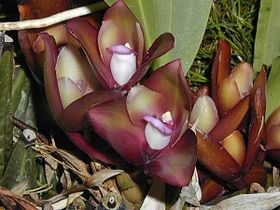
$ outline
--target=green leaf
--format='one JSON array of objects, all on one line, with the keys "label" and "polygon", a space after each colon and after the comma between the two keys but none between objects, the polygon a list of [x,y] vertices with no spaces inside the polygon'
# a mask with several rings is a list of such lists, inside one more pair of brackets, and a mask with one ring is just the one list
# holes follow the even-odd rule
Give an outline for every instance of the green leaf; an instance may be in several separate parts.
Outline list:
[{"label": "green leaf", "polygon": [[[147,47],[151,46],[152,42],[161,34],[165,32],[171,32],[175,37],[175,49],[174,49],[166,55],[158,59],[155,66],[156,67],[160,66],[176,58],[181,58],[185,74],[188,71],[196,55],[202,40],[210,11],[212,0],[140,0],[125,0],[125,2],[140,22],[143,28]],[[111,6],[116,0],[104,0]]]},{"label": "green leaf", "polygon": [[[6,165],[2,181],[2,185],[7,188],[11,189],[15,187],[21,183],[27,183],[26,187],[29,189],[36,187],[38,174],[38,169],[36,164],[36,160],[35,153],[29,146],[27,149],[21,138],[23,138],[22,133],[19,129],[15,129],[16,135],[20,137],[14,148],[9,160]],[[25,72],[22,68],[17,68],[15,72],[12,85],[13,84],[11,93],[12,99],[12,112],[15,117],[30,125],[34,127],[36,126],[33,106],[31,86],[30,82]]]},{"label": "green leaf", "polygon": [[15,74],[13,81],[12,93],[13,107],[13,112],[15,117],[25,122],[26,123],[31,126],[36,127],[34,112],[33,108],[32,95],[31,88],[31,84],[25,72],[22,68],[18,68]]},{"label": "green leaf", "polygon": [[6,167],[5,171],[1,185],[8,189],[11,189],[15,187],[19,184],[23,183],[27,181],[27,187],[28,189],[35,188],[37,184],[37,168],[36,164],[35,153],[31,147],[26,147],[23,141],[19,140],[14,148],[8,163]]},{"label": "green leaf", "polygon": [[279,83],[280,73],[280,57],[277,57],[277,58],[273,60],[272,66],[268,81],[267,82],[266,105],[266,120],[274,110],[279,106],[280,106],[280,87]]},{"label": "green leaf", "polygon": [[11,120],[12,112],[12,102],[11,98],[12,86],[12,76],[14,68],[13,53],[12,51],[5,51],[5,53],[1,56],[0,61],[0,108],[1,106],[0,113],[0,177],[2,177],[3,172],[9,156],[12,150],[12,124]]},{"label": "green leaf", "polygon": [[262,0],[261,2],[257,26],[257,30],[255,42],[254,64],[253,64],[255,72],[259,72],[263,64],[266,64],[269,68],[272,63],[273,59],[280,56],[280,11],[279,13],[280,7],[280,0]]}]

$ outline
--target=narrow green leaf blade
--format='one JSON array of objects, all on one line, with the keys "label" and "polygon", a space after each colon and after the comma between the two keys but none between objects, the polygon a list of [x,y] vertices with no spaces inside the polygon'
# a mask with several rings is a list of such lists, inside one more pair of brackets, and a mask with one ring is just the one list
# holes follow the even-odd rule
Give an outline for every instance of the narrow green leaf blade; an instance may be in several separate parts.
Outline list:
[{"label": "narrow green leaf blade", "polygon": [[279,13],[280,7],[280,0],[262,0],[261,2],[258,20],[257,26],[257,30],[255,42],[254,57],[254,64],[253,64],[255,72],[259,72],[263,64],[266,64],[269,68],[272,63],[273,59],[280,56],[280,11]]},{"label": "narrow green leaf blade", "polygon": [[14,66],[13,55],[13,51],[5,51],[5,53],[1,56],[0,61],[0,108],[1,106],[0,113],[0,177],[1,179],[7,161],[12,149],[12,124],[11,120],[12,112],[12,103],[11,99],[12,85],[12,77]]},{"label": "narrow green leaf blade", "polygon": [[[21,183],[26,183],[26,186],[28,189],[36,187],[38,174],[38,169],[36,164],[36,160],[35,153],[29,146],[27,149],[21,138],[23,138],[22,133],[19,129],[15,129],[16,135],[21,137],[13,148],[13,150],[8,161],[5,166],[5,170],[3,176],[1,184],[6,188],[11,189],[15,187]],[[12,110],[13,116],[34,127],[36,127],[33,105],[32,97],[31,84],[25,72],[22,68],[17,68],[14,75],[13,79],[11,95],[12,97]],[[13,125],[11,125],[13,130]]]},{"label": "narrow green leaf blade", "polygon": [[18,68],[15,74],[13,81],[12,93],[13,107],[13,115],[17,118],[34,127],[36,127],[35,118],[34,114],[32,98],[31,85],[30,81],[27,76],[23,68]]},{"label": "narrow green leaf blade", "polygon": [[24,141],[18,141],[12,153],[8,163],[6,167],[5,171],[1,185],[8,189],[11,189],[24,182],[27,182],[27,187],[28,189],[35,188],[37,184],[36,182],[38,173],[36,164],[35,153],[31,147],[26,148],[24,143],[22,142]]},{"label": "narrow green leaf blade", "polygon": [[173,3],[171,32],[175,35],[175,48],[168,56],[170,61],[176,58],[181,58],[183,67],[185,74],[188,71],[197,53],[203,38],[204,33],[206,28],[208,17],[210,13],[211,6],[212,0],[185,0],[177,1],[179,0],[174,0]]},{"label": "narrow green leaf blade", "polygon": [[[156,61],[155,68],[160,66],[176,58],[181,58],[183,66],[184,72],[187,73],[196,55],[202,40],[210,11],[212,0],[152,0],[125,0],[125,2],[138,19],[143,27],[146,41],[146,47],[151,46],[152,42],[161,34],[165,32],[171,32],[175,37],[175,48],[165,56],[163,56]],[[111,5],[117,0],[106,0],[104,1],[110,5]]]},{"label": "narrow green leaf blade", "polygon": [[279,83],[280,73],[280,57],[278,57],[273,60],[273,61],[271,70],[267,84],[266,105],[266,120],[274,110],[279,106],[280,106],[280,87]]}]

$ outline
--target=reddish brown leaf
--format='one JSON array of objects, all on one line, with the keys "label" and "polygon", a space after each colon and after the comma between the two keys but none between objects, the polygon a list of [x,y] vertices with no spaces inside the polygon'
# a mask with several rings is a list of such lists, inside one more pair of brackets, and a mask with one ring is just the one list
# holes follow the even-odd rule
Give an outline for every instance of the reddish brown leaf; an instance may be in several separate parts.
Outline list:
[{"label": "reddish brown leaf", "polygon": [[246,173],[250,168],[255,158],[257,150],[264,135],[264,127],[265,99],[265,92],[259,88],[253,93],[252,104],[253,107],[252,112],[251,123],[249,132],[248,143],[247,151],[245,161],[243,165],[243,172]]},{"label": "reddish brown leaf", "polygon": [[263,64],[261,72],[258,75],[254,83],[253,90],[257,88],[262,88],[260,89],[266,90],[266,87],[267,67],[268,66],[264,65]]},{"label": "reddish brown leaf", "polygon": [[264,130],[265,130],[264,122],[265,118],[266,100],[265,96],[266,90],[266,66],[264,65],[261,72],[260,73],[256,79],[255,82],[253,89],[252,99],[252,110],[251,123],[249,132],[248,143],[247,151],[245,161],[243,165],[243,172],[245,175],[250,168],[255,158],[258,147],[265,134]]},{"label": "reddish brown leaf", "polygon": [[250,105],[250,96],[247,96],[237,103],[227,114],[223,115],[223,116],[216,125],[211,131],[208,135],[210,136],[214,143],[219,143],[225,138],[229,135],[235,130],[236,130],[246,115],[249,109]]},{"label": "reddish brown leaf", "polygon": [[202,193],[202,199],[200,201],[201,205],[202,204],[206,203],[223,195],[226,191],[225,187],[222,185],[218,183],[212,179],[209,178],[209,179],[204,182],[201,187]]},{"label": "reddish brown leaf", "polygon": [[257,183],[261,184],[264,188],[266,186],[267,178],[267,170],[261,165],[257,165],[255,163],[243,179],[248,186],[249,186],[253,183]]},{"label": "reddish brown leaf", "polygon": [[197,138],[197,151],[198,161],[212,173],[218,177],[226,181],[230,181],[235,179],[240,176],[240,171],[241,169],[239,165],[226,151],[221,145],[213,143],[210,139],[203,138],[203,137],[201,133],[197,132],[196,134]]},{"label": "reddish brown leaf", "polygon": [[275,160],[280,160],[280,149],[270,149],[272,150],[268,150],[266,154],[270,157],[271,157]]},{"label": "reddish brown leaf", "polygon": [[219,40],[217,54],[216,54],[212,69],[212,96],[215,103],[217,104],[218,110],[220,112],[218,103],[217,98],[217,92],[218,88],[223,80],[224,79],[230,75],[231,69],[231,48],[228,42],[224,40]]}]

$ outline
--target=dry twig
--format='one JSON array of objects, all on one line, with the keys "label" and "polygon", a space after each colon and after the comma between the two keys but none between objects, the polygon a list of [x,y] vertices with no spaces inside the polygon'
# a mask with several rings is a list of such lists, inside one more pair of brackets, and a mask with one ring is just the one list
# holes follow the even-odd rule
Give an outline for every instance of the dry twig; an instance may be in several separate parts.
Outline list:
[{"label": "dry twig", "polygon": [[0,25],[0,31],[5,31],[18,30],[29,29],[42,28],[50,26],[70,19],[86,15],[88,15],[96,11],[98,11],[107,8],[107,4],[105,2],[101,1],[102,2],[95,3],[85,6],[61,12],[51,16],[45,18],[39,19],[26,20],[22,21],[10,22],[1,22]]}]

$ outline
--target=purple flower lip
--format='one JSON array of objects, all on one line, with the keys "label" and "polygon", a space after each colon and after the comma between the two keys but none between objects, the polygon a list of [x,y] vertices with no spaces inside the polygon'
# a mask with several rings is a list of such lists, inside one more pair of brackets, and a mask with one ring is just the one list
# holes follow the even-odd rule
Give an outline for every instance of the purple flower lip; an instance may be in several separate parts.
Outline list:
[{"label": "purple flower lip", "polygon": [[172,133],[172,129],[171,129],[165,125],[162,121],[154,117],[150,116],[144,116],[143,119],[148,122],[150,123],[161,132],[165,135],[171,135]]},{"label": "purple flower lip", "polygon": [[134,51],[130,48],[126,46],[122,45],[113,45],[115,46],[108,47],[107,50],[112,53],[123,54],[129,54],[134,53],[136,56],[136,52]]}]

